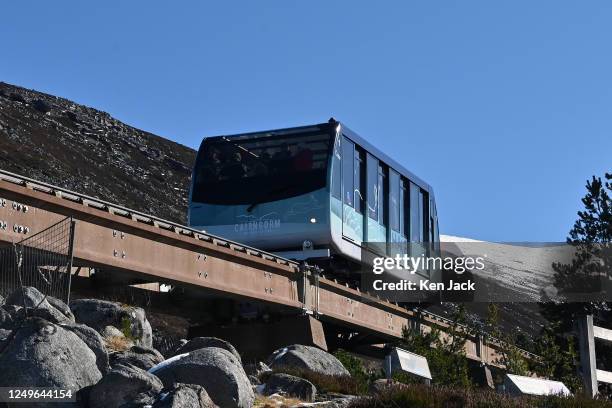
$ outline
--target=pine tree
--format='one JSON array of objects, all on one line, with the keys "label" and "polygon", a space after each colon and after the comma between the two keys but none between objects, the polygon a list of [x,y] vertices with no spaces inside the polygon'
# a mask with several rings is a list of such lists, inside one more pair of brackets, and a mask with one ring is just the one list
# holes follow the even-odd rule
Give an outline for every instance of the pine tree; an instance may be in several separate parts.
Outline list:
[{"label": "pine tree", "polygon": [[584,210],[578,212],[578,219],[569,233],[567,243],[575,249],[575,255],[570,264],[554,263],[553,268],[555,272],[554,283],[561,297],[560,302],[551,302],[542,305],[543,314],[550,321],[559,325],[559,329],[565,332],[571,331],[574,320],[579,316],[587,314],[593,314],[600,318],[607,319],[610,313],[610,305],[607,298],[610,294],[609,282],[612,275],[610,268],[612,264],[610,242],[612,238],[612,202],[610,197],[612,193],[612,174],[605,173],[606,182],[595,176],[586,184],[587,193],[582,200]]},{"label": "pine tree", "polygon": [[[462,386],[470,386],[471,382],[469,374],[468,362],[465,351],[466,338],[472,334],[466,324],[464,305],[459,304],[453,315],[451,325],[446,331],[447,336],[443,336],[439,329],[434,327],[428,333],[423,333],[416,329],[404,329],[401,347],[427,358],[434,384]],[[403,377],[393,377],[399,380],[408,380]]]},{"label": "pine tree", "polygon": [[[575,255],[570,264],[554,263],[553,268],[555,272],[554,283],[561,297],[560,301],[541,304],[542,313],[549,322],[536,341],[536,352],[543,358],[535,366],[536,372],[542,376],[562,381],[574,392],[578,392],[582,385],[576,369],[578,357],[575,347],[577,341],[573,336],[574,323],[579,316],[592,313],[597,321],[612,323],[611,303],[607,302],[610,295],[609,278],[612,278],[610,267],[612,263],[610,244],[612,236],[612,203],[610,197],[612,193],[612,174],[605,173],[605,182],[594,176],[586,185],[587,192],[582,201],[585,209],[578,212],[578,218],[569,233],[567,243],[575,249]],[[582,298],[576,299],[576,294],[587,294],[588,299]]]},{"label": "pine tree", "polygon": [[582,386],[582,382],[577,372],[576,367],[578,360],[578,355],[574,343],[575,339],[571,336],[564,337],[559,335],[558,327],[552,324],[545,327],[536,341],[535,348],[535,352],[541,358],[535,364],[534,368],[536,373],[541,377],[560,380],[574,392],[578,392]]},{"label": "pine tree", "polygon": [[494,303],[489,303],[487,310],[487,315],[485,323],[485,329],[491,336],[504,342],[504,346],[499,349],[500,356],[495,362],[503,365],[508,373],[520,375],[529,375],[529,364],[522,354],[521,350],[516,345],[516,338],[512,335],[503,333],[499,326],[499,306]]}]

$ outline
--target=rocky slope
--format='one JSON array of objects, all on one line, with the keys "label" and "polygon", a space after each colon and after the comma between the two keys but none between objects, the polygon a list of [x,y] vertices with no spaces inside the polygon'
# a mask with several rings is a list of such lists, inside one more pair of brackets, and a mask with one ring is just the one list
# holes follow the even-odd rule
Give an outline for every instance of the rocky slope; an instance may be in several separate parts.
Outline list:
[{"label": "rocky slope", "polygon": [[80,105],[65,99],[0,82],[0,168],[122,205],[180,223],[185,221],[190,175],[196,153],[193,149],[127,125],[113,118],[107,113]]},{"label": "rocky slope", "polygon": [[[26,287],[15,291],[5,299],[0,298],[0,368],[0,387],[50,387],[70,391],[76,403],[55,400],[41,404],[28,403],[23,406],[43,406],[105,408],[147,407],[154,408],[249,408],[260,405],[257,400],[273,395],[294,398],[296,405],[303,406],[298,399],[310,402],[317,400],[320,406],[333,407],[346,407],[354,397],[321,395],[314,384],[303,378],[281,373],[271,374],[271,369],[262,361],[247,374],[239,353],[232,345],[218,338],[202,337],[186,341],[167,359],[151,345],[151,327],[143,309],[119,303],[93,299],[81,299],[73,301],[68,305],[58,299],[46,296],[33,287]],[[275,370],[301,370],[305,373],[340,373],[340,378],[348,381],[352,378],[341,362],[332,355],[310,346],[292,345],[273,352],[268,361]]]}]

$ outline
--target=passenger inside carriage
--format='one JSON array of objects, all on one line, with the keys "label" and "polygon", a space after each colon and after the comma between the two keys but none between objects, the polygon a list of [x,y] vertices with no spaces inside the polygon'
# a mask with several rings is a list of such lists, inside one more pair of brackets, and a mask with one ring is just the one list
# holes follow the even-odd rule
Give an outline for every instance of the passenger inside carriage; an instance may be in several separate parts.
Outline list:
[{"label": "passenger inside carriage", "polygon": [[293,153],[287,143],[282,143],[279,150],[273,154],[271,163],[271,167],[272,171],[278,174],[284,174],[289,171],[290,171],[292,167],[291,162],[292,156],[293,158]]},{"label": "passenger inside carriage", "polygon": [[225,165],[221,171],[220,175],[220,179],[235,179],[245,177],[247,173],[246,168],[242,159],[242,155],[238,152],[233,153],[229,162]]},{"label": "passenger inside carriage", "polygon": [[293,166],[295,170],[300,172],[312,170],[313,166],[313,154],[312,150],[307,147],[303,142],[298,147],[298,151],[293,161]]},{"label": "passenger inside carriage", "polygon": [[270,154],[264,150],[260,154],[257,158],[253,159],[251,164],[248,169],[248,177],[255,176],[264,176],[268,174],[270,158]]},{"label": "passenger inside carriage", "polygon": [[199,169],[197,174],[197,178],[203,182],[206,181],[216,181],[219,177],[220,172],[221,168],[221,162],[219,150],[212,149],[206,153],[206,159],[203,165]]}]

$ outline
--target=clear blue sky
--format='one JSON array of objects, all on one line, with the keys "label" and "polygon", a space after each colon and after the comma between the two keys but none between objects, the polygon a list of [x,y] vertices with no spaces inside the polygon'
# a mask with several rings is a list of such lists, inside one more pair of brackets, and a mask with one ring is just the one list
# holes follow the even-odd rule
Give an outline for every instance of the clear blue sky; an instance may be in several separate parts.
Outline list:
[{"label": "clear blue sky", "polygon": [[389,2],[325,1],[163,2],[130,0],[101,2],[65,1],[16,1],[3,3],[0,30],[0,80],[62,96],[107,112],[129,124],[196,148],[203,136],[322,122],[333,114],[435,187],[442,233],[499,241],[563,241],[580,207],[586,178],[612,169],[612,2],[601,0],[587,2],[565,1],[405,1]]}]

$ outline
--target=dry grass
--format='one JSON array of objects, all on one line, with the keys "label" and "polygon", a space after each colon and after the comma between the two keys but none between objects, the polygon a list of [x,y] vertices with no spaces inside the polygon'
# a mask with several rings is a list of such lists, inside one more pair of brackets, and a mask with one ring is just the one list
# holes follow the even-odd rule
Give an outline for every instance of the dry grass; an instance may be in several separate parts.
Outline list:
[{"label": "dry grass", "polygon": [[350,404],[348,408],[395,408],[400,407],[423,408],[550,408],[612,408],[612,402],[587,400],[580,397],[571,397],[567,398],[557,397],[527,397],[515,398],[487,390],[468,388],[458,388],[443,386],[428,386],[420,384],[413,384],[392,388],[387,391],[375,396],[359,398]]},{"label": "dry grass", "polygon": [[132,341],[122,336],[112,336],[107,338],[104,338],[104,340],[106,347],[109,351],[113,351],[118,352],[127,350],[133,346]]},{"label": "dry grass", "polygon": [[[316,373],[306,370],[302,370],[286,367],[280,367],[272,371],[277,372],[284,373],[305,379],[315,385],[318,393],[332,393],[348,395],[365,395],[368,391],[368,383],[363,380],[348,376],[335,376]],[[272,373],[268,372],[263,374],[260,379],[264,384],[268,377]]]},{"label": "dry grass", "polygon": [[256,408],[289,408],[297,406],[303,402],[293,398],[289,398],[278,395],[268,396],[257,395],[253,407]]}]

